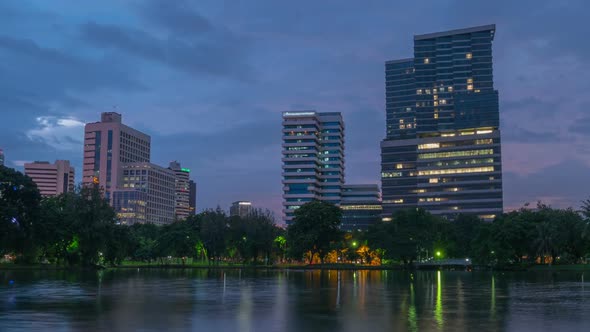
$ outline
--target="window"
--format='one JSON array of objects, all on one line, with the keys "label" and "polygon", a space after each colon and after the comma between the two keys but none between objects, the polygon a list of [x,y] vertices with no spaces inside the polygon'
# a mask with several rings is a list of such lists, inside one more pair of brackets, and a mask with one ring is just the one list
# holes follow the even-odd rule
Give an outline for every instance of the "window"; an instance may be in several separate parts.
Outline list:
[{"label": "window", "polygon": [[474,173],[483,172],[494,172],[494,166],[489,166],[487,167],[478,167],[468,168],[446,169],[441,169],[429,170],[419,171],[418,174],[420,176],[429,175],[433,175],[456,174]]},{"label": "window", "polygon": [[473,84],[473,78],[468,78],[467,80],[467,84]]},{"label": "window", "polygon": [[399,177],[403,176],[402,175],[402,172],[382,172],[382,178]]},{"label": "window", "polygon": [[402,169],[403,168],[403,164],[396,164],[396,169]]},{"label": "window", "polygon": [[419,150],[424,149],[431,149],[440,148],[440,144],[438,143],[425,143],[427,144],[422,144],[418,145],[418,148]]},{"label": "window", "polygon": [[424,58],[424,64],[429,64],[430,63],[430,59],[428,58]]},{"label": "window", "polygon": [[429,181],[429,183],[433,183],[432,184],[440,182],[439,181],[439,179],[437,178],[430,178]]},{"label": "window", "polygon": [[466,53],[466,59],[472,59],[472,53]]}]

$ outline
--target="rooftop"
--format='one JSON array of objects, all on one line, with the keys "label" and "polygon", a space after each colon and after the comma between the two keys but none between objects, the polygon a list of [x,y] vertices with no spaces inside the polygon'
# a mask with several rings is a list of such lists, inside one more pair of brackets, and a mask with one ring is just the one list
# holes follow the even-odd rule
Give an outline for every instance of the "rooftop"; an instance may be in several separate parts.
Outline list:
[{"label": "rooftop", "polygon": [[414,35],[414,40],[420,40],[436,38],[455,35],[473,33],[478,32],[489,31],[487,30],[495,31],[495,24],[488,24],[490,25],[485,25],[466,28],[450,30],[441,32],[431,33],[419,35]]}]

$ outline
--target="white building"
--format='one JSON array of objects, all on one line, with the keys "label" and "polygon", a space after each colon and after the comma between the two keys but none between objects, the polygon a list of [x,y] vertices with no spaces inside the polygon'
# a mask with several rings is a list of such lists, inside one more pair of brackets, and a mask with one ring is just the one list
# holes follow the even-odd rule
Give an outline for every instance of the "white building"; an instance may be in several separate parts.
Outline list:
[{"label": "white building", "polygon": [[339,205],[341,200],[341,193],[344,182],[344,124],[340,112],[320,113],[313,111],[302,111],[300,112],[283,112],[283,118],[282,171],[283,182],[283,211],[285,224],[289,224],[294,215],[294,211],[302,205],[315,199]]}]

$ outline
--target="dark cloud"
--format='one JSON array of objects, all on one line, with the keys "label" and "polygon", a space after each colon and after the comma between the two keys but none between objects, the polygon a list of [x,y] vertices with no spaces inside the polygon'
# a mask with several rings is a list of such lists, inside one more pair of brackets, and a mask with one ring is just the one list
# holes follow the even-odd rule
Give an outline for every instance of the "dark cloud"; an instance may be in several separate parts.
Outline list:
[{"label": "dark cloud", "polygon": [[576,120],[569,128],[570,131],[574,133],[579,134],[586,136],[590,136],[590,116],[587,115],[583,117]]},{"label": "dark cloud", "polygon": [[563,137],[556,133],[547,131],[541,132],[532,131],[527,129],[520,126],[513,126],[502,129],[502,138],[503,142],[528,143],[534,144],[551,143],[558,143],[572,139],[567,137]]},{"label": "dark cloud", "polygon": [[168,1],[166,0],[155,0],[143,2],[140,10],[148,22],[156,24],[165,28],[170,32],[194,38],[203,33],[214,30],[213,24],[198,12],[189,1],[183,0]]},{"label": "dark cloud", "polygon": [[520,175],[506,171],[503,176],[505,208],[517,208],[521,206],[525,203],[534,203],[539,200],[557,207],[566,207],[571,206],[575,208],[579,208],[579,202],[590,197],[590,192],[587,186],[582,184],[590,183],[590,166],[583,161],[575,160],[565,160],[557,164],[527,175]]},{"label": "dark cloud", "polygon": [[194,76],[210,75],[244,80],[250,78],[251,72],[251,67],[246,61],[247,56],[244,43],[229,33],[218,33],[214,31],[203,36],[195,35],[189,35],[184,39],[172,32],[165,38],[161,38],[142,30],[116,25],[89,22],[82,25],[80,29],[82,39],[100,48],[117,50],[151,61],[161,63]]}]

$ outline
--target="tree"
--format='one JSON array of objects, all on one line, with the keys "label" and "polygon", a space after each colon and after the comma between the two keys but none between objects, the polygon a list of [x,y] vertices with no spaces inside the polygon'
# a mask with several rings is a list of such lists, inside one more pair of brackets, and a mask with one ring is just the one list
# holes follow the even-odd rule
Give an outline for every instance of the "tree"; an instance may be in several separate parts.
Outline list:
[{"label": "tree", "polygon": [[313,201],[303,205],[295,211],[295,217],[291,225],[288,226],[287,233],[287,241],[289,245],[288,251],[290,256],[296,259],[301,259],[306,253],[310,252],[309,263],[313,263],[313,257],[317,254],[322,262],[325,256],[329,251],[332,243],[339,240],[341,236],[341,232],[339,228],[341,216],[341,210],[334,205],[326,202],[317,201]]},{"label": "tree", "polygon": [[200,214],[200,238],[202,242],[204,250],[210,264],[215,261],[219,262],[219,260],[223,254],[226,248],[226,231],[228,227],[225,213],[218,207],[216,210],[208,210]]},{"label": "tree", "polygon": [[111,228],[115,223],[115,211],[109,206],[108,202],[103,196],[97,185],[90,187],[85,187],[80,190],[75,203],[75,221],[73,227],[75,234],[79,241],[79,251],[82,264],[86,266],[97,265],[100,254],[105,251],[110,233]]},{"label": "tree", "polygon": [[37,247],[35,243],[35,230],[36,226],[39,221],[41,197],[36,185],[30,178],[15,170],[0,166],[0,253],[15,253],[22,261],[31,262],[37,258]]}]

